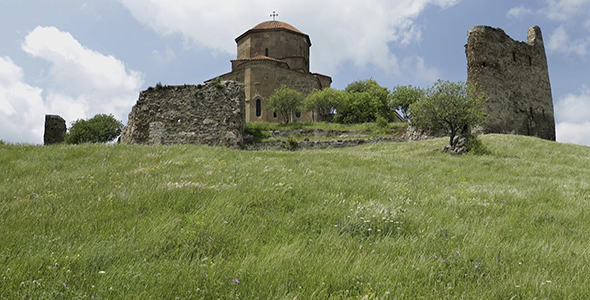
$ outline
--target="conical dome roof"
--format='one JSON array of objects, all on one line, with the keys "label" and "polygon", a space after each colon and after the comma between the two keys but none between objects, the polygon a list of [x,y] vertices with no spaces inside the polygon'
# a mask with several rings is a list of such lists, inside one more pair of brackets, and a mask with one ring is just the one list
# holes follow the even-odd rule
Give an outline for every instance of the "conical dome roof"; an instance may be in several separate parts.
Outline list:
[{"label": "conical dome roof", "polygon": [[296,32],[297,33],[303,34],[303,33],[291,25],[280,21],[268,21],[261,23],[252,28],[252,30],[276,29],[285,29]]},{"label": "conical dome roof", "polygon": [[237,42],[244,37],[250,33],[262,31],[267,30],[287,30],[296,34],[306,37],[311,47],[311,42],[308,35],[302,32],[293,26],[284,22],[278,21],[267,21],[259,24],[254,27],[241,35],[234,40]]}]

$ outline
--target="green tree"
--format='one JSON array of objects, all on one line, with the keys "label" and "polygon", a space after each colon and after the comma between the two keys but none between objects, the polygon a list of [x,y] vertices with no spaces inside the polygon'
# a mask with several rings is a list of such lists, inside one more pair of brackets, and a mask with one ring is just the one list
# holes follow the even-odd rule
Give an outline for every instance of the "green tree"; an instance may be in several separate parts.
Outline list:
[{"label": "green tree", "polygon": [[388,101],[389,91],[385,88],[380,86],[375,80],[370,79],[366,80],[356,81],[348,85],[344,91],[346,95],[335,106],[337,114],[333,117],[335,122],[344,123],[352,123],[375,122],[378,117],[382,117],[388,121],[393,121],[393,112],[390,110]]},{"label": "green tree", "polygon": [[303,106],[303,97],[301,93],[287,87],[284,85],[280,88],[275,90],[275,91],[267,100],[267,108],[281,115],[285,118],[286,122],[293,120],[293,115],[297,112],[302,110]]},{"label": "green tree", "polygon": [[304,109],[307,111],[312,111],[314,114],[314,119],[317,114],[317,121],[331,121],[333,115],[334,109],[341,100],[343,96],[342,92],[338,90],[330,88],[325,88],[327,89],[319,90],[315,89],[312,93],[307,96],[304,101]]},{"label": "green tree", "polygon": [[481,124],[485,118],[485,103],[487,100],[483,93],[479,92],[476,86],[461,82],[456,83],[447,81],[438,80],[434,85],[426,90],[424,98],[410,105],[411,117],[411,121],[413,125],[422,130],[443,130],[450,138],[450,147],[454,148],[458,139],[454,138],[460,133],[465,132],[467,135],[469,127]]},{"label": "green tree", "polygon": [[65,138],[66,142],[70,144],[91,143],[105,143],[114,140],[121,133],[123,126],[121,122],[115,119],[113,115],[99,114],[87,120],[79,119],[73,122]]},{"label": "green tree", "polygon": [[402,117],[407,120],[411,119],[410,118],[411,114],[409,109],[410,105],[420,100],[424,95],[424,90],[420,88],[416,87],[412,87],[411,85],[405,86],[401,86],[397,85],[399,86],[395,86],[390,96],[390,108],[394,110],[398,110],[402,112]]}]

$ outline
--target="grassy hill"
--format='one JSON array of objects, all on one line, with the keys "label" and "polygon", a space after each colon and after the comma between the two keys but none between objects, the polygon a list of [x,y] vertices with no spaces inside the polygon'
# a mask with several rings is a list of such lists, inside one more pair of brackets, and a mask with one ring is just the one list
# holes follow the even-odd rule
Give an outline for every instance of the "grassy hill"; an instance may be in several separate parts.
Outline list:
[{"label": "grassy hill", "polygon": [[420,142],[373,144],[353,148],[288,152],[252,152],[196,146],[128,146],[118,145],[46,146],[0,145],[0,299],[420,299],[589,299],[590,293],[590,148],[519,136],[489,135],[481,137],[490,154],[457,156],[436,151],[448,141],[443,139]]}]

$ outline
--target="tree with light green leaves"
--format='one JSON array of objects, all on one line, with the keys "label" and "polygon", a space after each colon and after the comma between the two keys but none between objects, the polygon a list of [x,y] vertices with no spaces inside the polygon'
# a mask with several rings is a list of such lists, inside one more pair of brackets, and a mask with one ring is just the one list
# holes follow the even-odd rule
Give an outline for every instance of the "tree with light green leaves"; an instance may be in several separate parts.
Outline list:
[{"label": "tree with light green leaves", "polygon": [[115,119],[113,115],[99,114],[87,120],[79,119],[73,122],[65,138],[66,143],[70,144],[93,143],[104,143],[112,141],[120,135],[123,127],[123,124],[119,121]]},{"label": "tree with light green leaves", "polygon": [[456,137],[461,133],[467,134],[470,127],[481,124],[484,120],[486,116],[485,111],[485,104],[487,99],[483,93],[478,91],[477,86],[462,82],[455,83],[448,81],[438,80],[432,87],[428,88],[425,92],[424,98],[410,105],[409,108],[411,112],[411,122],[413,126],[423,130],[443,130],[449,137],[450,149],[454,148],[458,140]]},{"label": "tree with light green leaves", "polygon": [[399,110],[402,116],[405,120],[409,120],[411,115],[410,108],[409,110],[410,105],[420,100],[424,95],[424,90],[418,87],[414,87],[410,85],[404,86],[399,85],[394,87],[390,95],[390,108],[394,110]]},{"label": "tree with light green leaves", "polygon": [[333,121],[340,123],[357,123],[374,122],[379,118],[385,119],[387,123],[394,120],[394,112],[390,110],[388,101],[389,93],[388,89],[380,86],[374,79],[356,81],[348,85],[344,91],[346,97],[342,97],[336,106],[336,114]]},{"label": "tree with light green leaves", "polygon": [[283,85],[281,88],[275,90],[275,91],[267,100],[267,108],[283,116],[286,122],[293,121],[293,116],[296,112],[300,112],[303,108],[303,102],[304,96],[299,92],[294,90]]},{"label": "tree with light green leaves", "polygon": [[304,109],[307,111],[312,111],[314,119],[314,121],[331,121],[332,119],[335,108],[344,96],[342,91],[330,88],[327,88],[322,90],[314,89],[312,93],[307,96],[304,101]]}]

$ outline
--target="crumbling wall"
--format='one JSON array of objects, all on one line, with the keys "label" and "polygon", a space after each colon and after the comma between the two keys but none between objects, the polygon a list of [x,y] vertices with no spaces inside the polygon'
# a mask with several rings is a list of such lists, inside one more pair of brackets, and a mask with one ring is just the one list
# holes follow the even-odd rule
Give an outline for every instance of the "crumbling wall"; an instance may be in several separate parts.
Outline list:
[{"label": "crumbling wall", "polygon": [[60,143],[64,142],[66,131],[66,122],[61,116],[57,115],[45,115],[45,120],[44,141],[44,145],[48,145]]},{"label": "crumbling wall", "polygon": [[555,126],[553,104],[546,57],[541,31],[538,26],[529,28],[528,32],[527,43],[513,40],[501,29],[484,26],[476,26],[468,31],[468,42],[465,46],[468,66],[468,82],[477,83],[489,99],[487,106],[488,115],[483,129],[485,133],[498,133],[534,136],[549,140],[555,140]]},{"label": "crumbling wall", "polygon": [[238,148],[243,147],[243,135],[245,127],[244,90],[242,84],[234,81],[213,81],[208,83],[197,85],[171,86],[160,86],[141,92],[138,101],[133,107],[129,117],[128,125],[124,128],[120,139],[121,143],[132,144],[166,145],[171,144],[202,144],[214,146],[224,146]]}]

